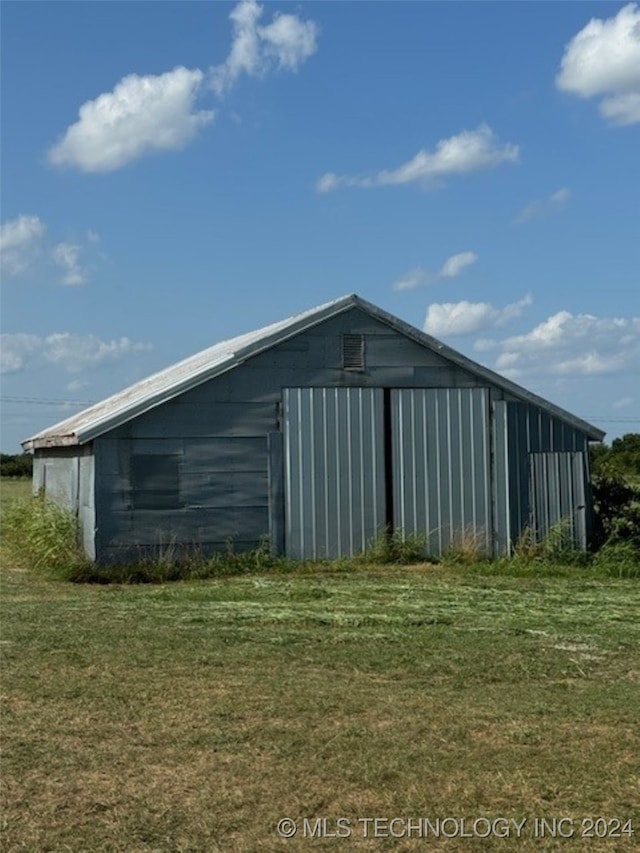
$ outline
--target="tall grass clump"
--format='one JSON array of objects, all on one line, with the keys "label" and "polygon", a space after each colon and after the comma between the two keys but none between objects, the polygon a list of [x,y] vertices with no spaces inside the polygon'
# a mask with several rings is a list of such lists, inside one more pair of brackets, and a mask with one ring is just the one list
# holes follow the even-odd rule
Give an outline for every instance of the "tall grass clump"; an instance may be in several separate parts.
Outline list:
[{"label": "tall grass clump", "polygon": [[3,543],[11,555],[21,563],[42,572],[61,579],[71,579],[88,564],[79,544],[79,527],[75,515],[70,511],[40,496],[12,500],[3,505],[0,520]]},{"label": "tall grass clump", "polygon": [[443,563],[468,565],[485,563],[491,559],[491,554],[487,547],[487,537],[484,529],[470,526],[453,533],[451,544],[444,552],[442,557]]},{"label": "tall grass clump", "polygon": [[542,538],[538,537],[535,530],[529,526],[525,527],[513,547],[513,560],[517,563],[546,563],[556,565],[586,565],[590,559],[586,553],[575,547],[570,519],[563,519],[549,529],[546,536]]},{"label": "tall grass clump", "polygon": [[379,564],[383,565],[394,564],[404,565],[424,561],[428,543],[428,536],[423,533],[415,533],[405,534],[403,530],[399,529],[391,531],[384,529],[379,531],[377,535],[367,546],[366,550],[354,561],[365,564]]}]

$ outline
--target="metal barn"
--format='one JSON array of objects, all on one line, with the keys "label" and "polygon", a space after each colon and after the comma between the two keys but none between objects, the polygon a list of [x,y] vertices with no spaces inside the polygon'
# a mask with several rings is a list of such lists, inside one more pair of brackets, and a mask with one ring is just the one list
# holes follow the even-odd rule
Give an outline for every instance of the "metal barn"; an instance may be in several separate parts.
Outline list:
[{"label": "metal barn", "polygon": [[559,521],[567,525],[577,546],[587,547],[590,517],[588,442],[602,440],[604,432],[531,393],[353,294],[251,333],[224,341],[144,380],[23,442],[23,448],[34,453],[34,489],[77,513],[86,555],[101,563],[129,561],[156,554],[169,545],[211,551],[224,548],[231,539],[237,549],[254,548],[267,536],[275,550],[295,558],[336,557],[360,553],[382,528],[427,534],[429,553],[436,555],[471,535],[488,553],[505,554],[527,525],[541,537]]}]

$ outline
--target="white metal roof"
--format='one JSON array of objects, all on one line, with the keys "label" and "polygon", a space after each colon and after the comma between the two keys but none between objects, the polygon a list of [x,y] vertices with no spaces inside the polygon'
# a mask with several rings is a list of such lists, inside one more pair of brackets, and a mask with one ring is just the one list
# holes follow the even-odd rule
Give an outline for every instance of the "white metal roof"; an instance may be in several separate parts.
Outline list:
[{"label": "white metal roof", "polygon": [[254,331],[221,342],[165,369],[58,423],[21,443],[25,450],[53,447],[80,445],[233,368],[249,358],[303,331],[353,307],[357,307],[467,370],[521,399],[538,406],[585,432],[591,439],[602,440],[604,432],[488,369],[476,363],[432,337],[355,295],[351,294]]}]

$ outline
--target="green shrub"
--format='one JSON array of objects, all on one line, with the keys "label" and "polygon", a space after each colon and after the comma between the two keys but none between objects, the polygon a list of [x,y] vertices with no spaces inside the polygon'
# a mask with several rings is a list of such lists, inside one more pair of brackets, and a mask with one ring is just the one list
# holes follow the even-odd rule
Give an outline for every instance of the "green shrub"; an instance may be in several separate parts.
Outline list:
[{"label": "green shrub", "polygon": [[78,571],[86,570],[87,561],[79,546],[79,530],[77,520],[73,513],[40,496],[24,499],[18,499],[7,502],[2,508],[1,521],[3,541],[5,545],[16,559],[39,571],[64,579],[72,579]]},{"label": "green shrub", "polygon": [[12,455],[8,454],[0,453],[0,476],[11,478],[31,478],[33,471],[33,455],[26,453]]},{"label": "green shrub", "polygon": [[619,541],[606,543],[593,557],[593,564],[604,576],[624,578],[640,578],[640,550],[630,542]]}]

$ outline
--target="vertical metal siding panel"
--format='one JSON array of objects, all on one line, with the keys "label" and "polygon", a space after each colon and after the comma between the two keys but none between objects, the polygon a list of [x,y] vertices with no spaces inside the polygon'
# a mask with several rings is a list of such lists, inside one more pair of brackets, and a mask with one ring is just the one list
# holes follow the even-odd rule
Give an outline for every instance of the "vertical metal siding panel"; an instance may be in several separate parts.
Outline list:
[{"label": "vertical metal siding panel", "polygon": [[45,487],[45,459],[40,455],[36,454],[33,463],[32,488],[33,495],[37,495],[39,491]]},{"label": "vertical metal siding panel", "polygon": [[429,537],[429,549],[434,553],[439,555],[442,551],[442,524],[443,520],[442,511],[440,481],[440,462],[438,419],[438,399],[437,392],[425,393],[425,406],[427,415],[424,430],[427,463],[426,468],[427,474],[426,505],[429,509],[430,523],[426,530]]},{"label": "vertical metal siding panel", "polygon": [[284,389],[284,400],[298,399],[297,409],[286,403],[284,420],[287,533],[286,551],[290,556],[315,558],[352,555],[364,549],[384,519],[384,476],[382,446],[382,389],[346,388],[307,388],[303,389]]},{"label": "vertical metal siding panel", "polygon": [[285,530],[284,511],[283,450],[283,437],[281,432],[270,432],[267,438],[269,527],[270,546],[273,552],[279,555],[284,553]]},{"label": "vertical metal siding panel", "polygon": [[472,434],[478,434],[478,429],[480,429],[482,444],[481,449],[475,454],[476,458],[480,457],[482,461],[479,478],[476,478],[476,488],[480,490],[482,497],[482,513],[477,523],[478,528],[484,526],[485,534],[485,547],[487,554],[492,554],[494,549],[493,540],[493,506],[491,498],[491,482],[492,478],[491,467],[490,432],[491,431],[489,406],[490,402],[490,393],[488,389],[475,389],[474,393],[478,401],[478,411],[474,422],[476,426]]},{"label": "vertical metal siding panel", "polygon": [[95,539],[95,468],[93,451],[87,450],[79,458],[78,495],[78,513],[83,550],[89,559],[95,560],[96,556]]},{"label": "vertical metal siding panel", "polygon": [[492,522],[487,393],[486,389],[456,389],[400,389],[392,391],[393,468],[395,525],[406,533],[421,532],[430,536],[429,551],[437,555],[457,543],[466,533],[481,534],[487,550],[492,548]]},{"label": "vertical metal siding panel", "polygon": [[441,519],[440,530],[440,553],[449,546],[451,537],[451,519],[450,472],[449,457],[450,453],[449,442],[449,422],[447,401],[447,389],[440,389],[435,392],[437,401],[437,434],[438,470],[439,474],[438,478],[440,498]]},{"label": "vertical metal siding panel", "polygon": [[[415,450],[415,464],[419,470],[424,470],[427,483],[431,477],[432,470],[428,460],[428,449],[427,445],[429,433],[429,426],[427,410],[427,400],[426,395],[422,394],[415,408],[414,428],[412,438]],[[429,537],[433,528],[431,508],[427,498],[428,488],[419,489],[415,478],[412,484],[412,497],[415,503],[413,518],[414,529],[417,531],[420,527],[421,521],[423,532]]]},{"label": "vertical metal siding panel", "polygon": [[[477,526],[475,489],[475,468],[474,461],[477,455],[475,432],[477,421],[474,415],[476,400],[475,391],[470,394],[462,395],[460,402],[460,416],[459,427],[461,490],[463,497],[463,524],[475,530]],[[463,441],[463,423],[467,425],[471,438],[471,442]]]},{"label": "vertical metal siding panel", "polygon": [[577,452],[573,453],[573,477],[575,501],[575,506],[581,508],[576,514],[576,525],[575,540],[579,548],[583,551],[587,551],[590,502],[590,496],[588,486],[588,449],[585,453]]},{"label": "vertical metal siding panel", "polygon": [[575,546],[585,551],[587,543],[586,514],[586,469],[585,454],[578,451],[556,451],[530,453],[530,483],[532,514],[532,524],[539,540],[543,539],[556,525],[565,524]]},{"label": "vertical metal siding panel", "polygon": [[509,473],[507,403],[503,401],[496,401],[493,407],[492,431],[493,467],[493,497],[494,514],[493,523],[495,556],[509,554],[511,546],[510,514]]}]

